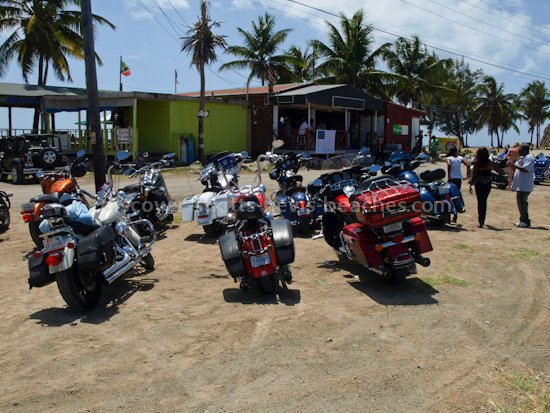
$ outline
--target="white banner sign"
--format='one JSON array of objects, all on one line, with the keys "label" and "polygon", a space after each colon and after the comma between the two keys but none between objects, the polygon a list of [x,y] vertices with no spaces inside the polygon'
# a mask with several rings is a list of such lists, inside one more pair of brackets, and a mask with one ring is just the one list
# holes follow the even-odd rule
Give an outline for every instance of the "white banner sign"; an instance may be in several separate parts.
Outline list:
[{"label": "white banner sign", "polygon": [[117,128],[116,131],[116,137],[118,145],[123,144],[131,144],[132,142],[132,128]]},{"label": "white banner sign", "polygon": [[315,152],[318,154],[335,154],[335,146],[336,130],[316,130],[316,145]]}]

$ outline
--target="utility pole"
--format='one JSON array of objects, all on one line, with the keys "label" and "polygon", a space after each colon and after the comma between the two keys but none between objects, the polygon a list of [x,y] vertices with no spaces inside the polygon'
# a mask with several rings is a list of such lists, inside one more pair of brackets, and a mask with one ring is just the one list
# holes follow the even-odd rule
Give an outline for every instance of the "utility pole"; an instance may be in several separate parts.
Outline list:
[{"label": "utility pole", "polygon": [[84,43],[86,84],[88,99],[88,119],[90,130],[90,135],[93,151],[93,161],[96,191],[105,183],[105,159],[103,141],[99,112],[99,103],[96,68],[94,39],[93,30],[92,17],[91,0],[81,0],[81,27]]}]

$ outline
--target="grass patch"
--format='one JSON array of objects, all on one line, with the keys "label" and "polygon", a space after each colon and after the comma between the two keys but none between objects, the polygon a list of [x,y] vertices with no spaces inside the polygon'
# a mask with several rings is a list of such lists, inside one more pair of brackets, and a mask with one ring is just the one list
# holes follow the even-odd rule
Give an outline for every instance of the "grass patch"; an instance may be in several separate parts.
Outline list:
[{"label": "grass patch", "polygon": [[455,245],[456,248],[462,250],[467,251],[469,252],[473,250],[471,246],[467,244],[460,243]]},{"label": "grass patch", "polygon": [[546,241],[550,241],[550,236],[546,237],[545,237],[541,240]]},{"label": "grass patch", "polygon": [[454,274],[464,272],[464,262],[456,261],[451,261],[447,263],[446,268],[449,273]]},{"label": "grass patch", "polygon": [[173,215],[173,221],[171,221],[175,224],[179,224],[183,223],[182,216],[181,214],[177,213]]},{"label": "grass patch", "polygon": [[550,386],[543,374],[537,374],[530,370],[523,372],[509,372],[497,367],[497,375],[493,377],[493,381],[499,384],[506,392],[506,401],[500,402],[489,399],[489,404],[493,407],[495,411],[500,413],[517,412],[535,412],[546,413],[550,412]]},{"label": "grass patch", "polygon": [[473,284],[472,282],[449,275],[445,274],[437,277],[420,277],[424,282],[432,287],[438,287],[444,285],[452,285],[465,287],[469,286]]},{"label": "grass patch", "polygon": [[504,254],[505,258],[510,258],[524,260],[530,260],[539,256],[541,254],[538,252],[530,249],[524,248],[520,248],[522,249],[513,250]]},{"label": "grass patch", "polygon": [[328,282],[325,280],[315,280],[314,283],[315,285],[320,286],[324,286],[328,285]]}]

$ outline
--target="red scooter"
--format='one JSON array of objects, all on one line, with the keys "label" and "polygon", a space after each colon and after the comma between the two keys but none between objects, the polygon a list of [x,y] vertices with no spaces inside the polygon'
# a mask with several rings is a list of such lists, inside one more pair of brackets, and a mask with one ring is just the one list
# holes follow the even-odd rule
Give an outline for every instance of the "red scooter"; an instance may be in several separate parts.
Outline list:
[{"label": "red scooter", "polygon": [[329,177],[329,182],[317,196],[324,196],[328,201],[330,211],[323,216],[323,235],[326,241],[341,257],[358,263],[378,273],[392,283],[398,283],[409,275],[417,272],[416,263],[426,267],[430,265],[430,260],[420,255],[433,250],[424,221],[419,217],[422,211],[420,193],[413,185],[386,175],[368,178],[356,187],[352,182],[340,181],[334,176]]}]

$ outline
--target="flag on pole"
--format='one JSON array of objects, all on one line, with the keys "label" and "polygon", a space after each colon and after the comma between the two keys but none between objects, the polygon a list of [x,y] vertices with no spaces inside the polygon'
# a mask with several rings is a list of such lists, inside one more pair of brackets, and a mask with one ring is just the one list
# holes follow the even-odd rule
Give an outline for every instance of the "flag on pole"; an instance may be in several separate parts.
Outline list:
[{"label": "flag on pole", "polygon": [[131,71],[129,67],[125,62],[121,60],[120,67],[120,72],[122,75],[127,77],[131,75]]},{"label": "flag on pole", "polygon": [[175,71],[175,81],[176,85],[180,84],[179,80],[178,79],[178,74],[176,69]]}]

